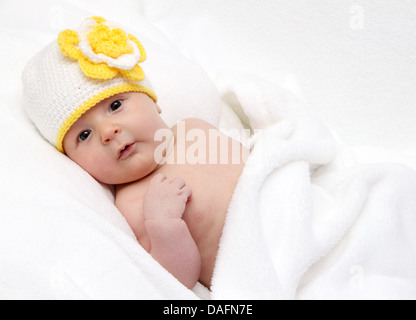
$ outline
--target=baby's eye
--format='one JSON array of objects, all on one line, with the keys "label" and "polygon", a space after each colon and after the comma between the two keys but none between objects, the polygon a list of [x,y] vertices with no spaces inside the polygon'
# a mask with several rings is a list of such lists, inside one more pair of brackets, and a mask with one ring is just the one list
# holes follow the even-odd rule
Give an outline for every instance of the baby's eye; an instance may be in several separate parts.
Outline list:
[{"label": "baby's eye", "polygon": [[111,111],[115,111],[120,108],[122,104],[122,100],[118,100],[114,101],[110,106],[110,109]]},{"label": "baby's eye", "polygon": [[84,141],[88,138],[91,133],[91,130],[86,130],[84,131],[79,135],[78,140],[80,142]]}]

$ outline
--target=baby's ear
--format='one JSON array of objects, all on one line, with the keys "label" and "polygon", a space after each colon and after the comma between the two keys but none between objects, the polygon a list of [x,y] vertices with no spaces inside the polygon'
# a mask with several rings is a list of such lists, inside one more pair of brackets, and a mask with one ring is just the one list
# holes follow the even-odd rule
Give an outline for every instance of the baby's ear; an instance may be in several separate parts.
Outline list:
[{"label": "baby's ear", "polygon": [[156,107],[159,114],[161,114],[162,111],[159,105],[157,104],[156,103]]}]

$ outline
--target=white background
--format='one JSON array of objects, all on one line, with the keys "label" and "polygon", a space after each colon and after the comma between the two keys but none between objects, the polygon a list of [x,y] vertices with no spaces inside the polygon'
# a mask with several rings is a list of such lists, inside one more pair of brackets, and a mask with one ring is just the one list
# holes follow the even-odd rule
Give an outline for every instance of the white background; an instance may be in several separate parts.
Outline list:
[{"label": "white background", "polygon": [[416,154],[416,2],[409,0],[392,1],[388,0],[226,0],[125,0],[121,1],[75,0],[44,0],[35,2],[22,0],[0,0],[0,28],[24,28],[42,30],[51,34],[50,40],[63,28],[77,26],[82,18],[89,15],[104,15],[107,19],[123,22],[127,12],[129,17],[144,15],[158,27],[186,56],[202,65],[216,83],[222,76],[240,72],[258,75],[281,85],[296,87],[298,91],[340,137],[348,145],[368,145],[387,148]]}]

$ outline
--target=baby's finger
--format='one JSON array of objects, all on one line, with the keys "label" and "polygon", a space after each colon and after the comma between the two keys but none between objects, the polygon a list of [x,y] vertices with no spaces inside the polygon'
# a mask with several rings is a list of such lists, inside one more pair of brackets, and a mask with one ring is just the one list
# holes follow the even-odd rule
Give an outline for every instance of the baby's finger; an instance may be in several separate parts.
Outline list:
[{"label": "baby's finger", "polygon": [[183,192],[181,193],[185,195],[188,200],[188,202],[189,202],[192,195],[192,191],[190,187],[186,186],[184,186],[181,191]]},{"label": "baby's finger", "polygon": [[166,176],[164,174],[160,173],[156,174],[151,180],[151,184],[152,182],[155,183],[159,183],[164,181],[165,179],[166,181]]},{"label": "baby's finger", "polygon": [[183,188],[186,184],[184,180],[182,178],[178,177],[174,178],[171,182],[172,186],[173,185],[179,189]]}]

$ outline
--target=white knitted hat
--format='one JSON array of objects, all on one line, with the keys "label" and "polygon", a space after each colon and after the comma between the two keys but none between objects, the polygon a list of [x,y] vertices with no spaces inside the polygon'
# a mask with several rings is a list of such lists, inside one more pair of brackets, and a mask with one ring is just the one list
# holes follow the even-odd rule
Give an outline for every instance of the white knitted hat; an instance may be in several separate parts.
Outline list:
[{"label": "white knitted hat", "polygon": [[85,20],[77,31],[67,30],[63,31],[59,34],[58,39],[49,45],[29,62],[23,73],[23,80],[26,112],[46,140],[56,147],[59,151],[64,152],[62,143],[66,133],[79,117],[99,102],[118,93],[127,92],[144,92],[156,102],[157,98],[139,63],[143,62],[146,58],[145,50],[138,40],[132,35],[126,33],[115,24],[99,17],[93,17]]}]

